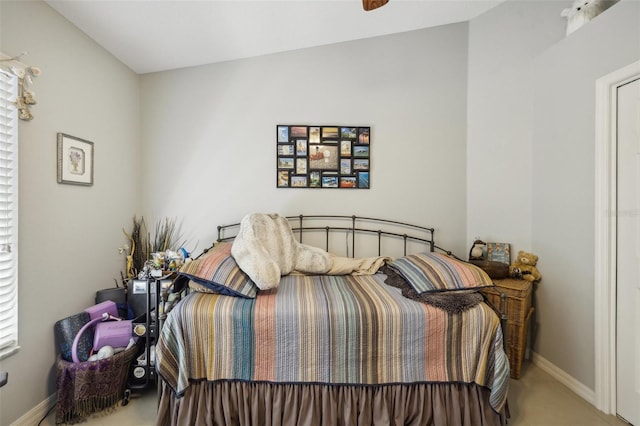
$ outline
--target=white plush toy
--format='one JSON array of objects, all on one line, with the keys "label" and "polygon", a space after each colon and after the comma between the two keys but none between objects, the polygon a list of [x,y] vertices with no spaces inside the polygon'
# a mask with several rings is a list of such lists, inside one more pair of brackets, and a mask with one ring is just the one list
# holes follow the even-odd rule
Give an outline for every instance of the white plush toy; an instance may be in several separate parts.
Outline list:
[{"label": "white plush toy", "polygon": [[579,28],[586,23],[590,21],[607,9],[619,1],[620,0],[574,0],[572,7],[562,10],[561,17],[567,18],[567,23],[566,34],[568,35]]},{"label": "white plush toy", "polygon": [[328,272],[332,266],[332,260],[328,252],[308,245],[299,243],[295,238],[289,223],[287,219],[277,214],[252,213],[244,217],[240,224],[240,228],[232,246],[231,252],[238,265],[255,283],[261,290],[265,290],[277,287],[281,276],[289,274],[294,270],[314,274],[322,274]]}]

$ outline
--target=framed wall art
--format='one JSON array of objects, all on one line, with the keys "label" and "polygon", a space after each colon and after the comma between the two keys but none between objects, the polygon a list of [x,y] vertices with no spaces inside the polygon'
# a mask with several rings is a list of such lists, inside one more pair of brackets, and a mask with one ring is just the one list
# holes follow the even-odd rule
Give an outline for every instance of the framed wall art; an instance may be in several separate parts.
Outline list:
[{"label": "framed wall art", "polygon": [[510,243],[487,242],[486,246],[487,252],[487,259],[491,261],[495,261],[507,264],[511,264],[511,254]]},{"label": "framed wall art", "polygon": [[93,142],[82,139],[62,133],[57,133],[57,179],[58,183],[81,185],[89,186],[93,185],[93,175],[94,146]]},{"label": "framed wall art", "polygon": [[370,127],[358,126],[276,125],[276,151],[277,155],[276,174],[276,187],[281,188],[337,188],[370,189],[370,166],[371,150]]}]

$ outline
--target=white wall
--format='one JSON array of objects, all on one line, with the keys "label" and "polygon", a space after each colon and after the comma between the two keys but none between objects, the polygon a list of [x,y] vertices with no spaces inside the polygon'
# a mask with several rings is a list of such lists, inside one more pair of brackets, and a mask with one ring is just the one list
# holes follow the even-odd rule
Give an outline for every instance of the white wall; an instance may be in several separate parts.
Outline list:
[{"label": "white wall", "polygon": [[[466,174],[465,148],[466,120],[467,24],[456,24],[447,26],[236,61],[142,76],[143,149],[145,153],[144,204],[154,214],[183,218],[185,234],[198,241],[200,251],[214,240],[216,225],[237,221],[248,212],[356,214],[402,220],[437,227],[436,236],[441,245],[463,255],[465,250]],[[292,189],[276,188],[276,124],[302,124],[371,126],[371,190]]]},{"label": "white wall", "polygon": [[597,78],[640,58],[640,2],[624,0],[566,38],[560,13],[570,2],[508,1],[470,22],[468,119],[467,236],[469,243],[475,237],[512,242],[514,250],[521,249],[539,254],[539,268],[543,277],[535,293],[537,331],[534,350],[589,390],[594,388],[594,278],[593,274],[594,214],[594,176],[595,82]]},{"label": "white wall", "polygon": [[[125,263],[116,249],[125,242],[122,230],[138,210],[140,147],[139,78],[44,3],[40,1],[2,1],[0,5],[0,51],[14,55],[27,51],[23,61],[41,68],[42,74],[32,86],[39,102],[33,108],[34,120],[19,125],[19,251],[19,352],[0,362],[0,370],[9,372],[9,383],[0,389],[0,424],[8,425],[55,392],[55,371],[56,349],[54,343],[53,325],[57,320],[76,313],[93,304],[96,290],[111,286]],[[92,141],[95,145],[95,184],[91,187],[58,184],[56,178],[56,132],[61,132]]]},{"label": "white wall", "polygon": [[564,37],[564,20],[559,16],[564,4],[560,1],[508,1],[469,22],[469,61],[467,155],[467,235],[469,247],[476,236],[486,241],[511,242],[513,250],[532,251],[531,218],[532,158],[532,104],[534,73],[532,62],[536,56]]},{"label": "white wall", "polygon": [[535,60],[534,103],[532,222],[533,249],[544,261],[543,282],[538,286],[537,297],[541,324],[536,351],[591,389],[595,386],[594,359],[594,286],[595,114],[595,83],[597,79],[640,59],[640,2],[623,0],[597,18],[542,54]]}]

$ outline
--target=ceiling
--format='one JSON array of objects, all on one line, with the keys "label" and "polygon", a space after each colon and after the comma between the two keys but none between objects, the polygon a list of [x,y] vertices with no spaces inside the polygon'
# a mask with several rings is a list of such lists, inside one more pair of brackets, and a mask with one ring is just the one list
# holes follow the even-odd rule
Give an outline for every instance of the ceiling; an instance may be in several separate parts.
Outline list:
[{"label": "ceiling", "polygon": [[48,4],[134,71],[140,74],[257,56],[291,50],[371,37],[470,20],[506,0],[390,0],[388,4],[376,10],[365,12],[360,0],[199,0],[45,0]]}]

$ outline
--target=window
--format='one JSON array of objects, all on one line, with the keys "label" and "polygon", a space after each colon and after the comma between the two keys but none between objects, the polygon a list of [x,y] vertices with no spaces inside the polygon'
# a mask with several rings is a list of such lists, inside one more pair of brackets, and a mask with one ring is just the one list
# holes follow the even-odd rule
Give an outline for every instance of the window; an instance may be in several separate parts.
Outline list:
[{"label": "window", "polygon": [[18,252],[17,237],[18,205],[17,201],[18,175],[17,171],[18,139],[18,114],[15,105],[18,89],[18,77],[0,70],[0,360],[18,350],[18,277],[17,260]]}]

